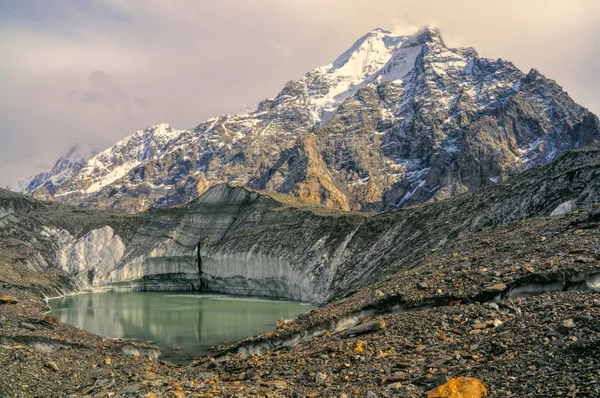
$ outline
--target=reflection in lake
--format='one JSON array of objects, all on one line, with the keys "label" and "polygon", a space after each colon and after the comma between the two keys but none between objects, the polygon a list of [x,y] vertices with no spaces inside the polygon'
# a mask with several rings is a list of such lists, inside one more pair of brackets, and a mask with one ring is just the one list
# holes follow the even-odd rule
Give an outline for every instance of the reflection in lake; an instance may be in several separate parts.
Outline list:
[{"label": "reflection in lake", "polygon": [[160,358],[180,363],[184,363],[195,357],[206,355],[209,351],[210,347],[225,343],[231,343],[253,335],[264,333],[273,328],[278,319],[293,319],[299,314],[315,308],[316,306],[292,302],[265,300],[239,297],[166,292],[122,292],[116,293],[81,294],[51,300],[49,304],[52,308],[50,315],[58,317],[62,321],[102,336],[115,338],[132,339],[142,342],[152,342],[160,347],[162,354]]}]

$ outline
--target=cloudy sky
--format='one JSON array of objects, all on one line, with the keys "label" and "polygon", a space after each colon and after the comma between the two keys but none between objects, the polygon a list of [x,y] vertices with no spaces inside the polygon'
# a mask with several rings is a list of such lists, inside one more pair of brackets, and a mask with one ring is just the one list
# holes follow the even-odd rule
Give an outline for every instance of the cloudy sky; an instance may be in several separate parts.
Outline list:
[{"label": "cloudy sky", "polygon": [[449,45],[475,47],[481,56],[510,60],[524,71],[534,67],[563,86],[576,101],[600,114],[600,0],[518,0],[514,1],[448,0],[409,1],[395,0],[0,0],[0,122],[0,187],[20,177],[50,169],[57,158],[76,142],[87,142],[104,147],[146,126],[164,122],[181,129],[193,127],[208,117],[239,110],[244,104],[275,95],[288,80],[300,77],[311,68],[329,63],[367,31],[379,27],[402,33],[410,33],[425,25],[437,26]]}]

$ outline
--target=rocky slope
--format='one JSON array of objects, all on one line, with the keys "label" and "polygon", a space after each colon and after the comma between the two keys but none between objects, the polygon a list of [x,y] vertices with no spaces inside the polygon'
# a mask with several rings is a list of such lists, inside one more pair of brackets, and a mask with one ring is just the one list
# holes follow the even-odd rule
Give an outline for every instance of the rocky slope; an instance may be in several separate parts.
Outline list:
[{"label": "rocky slope", "polygon": [[[599,382],[600,284],[600,209],[592,206],[567,215],[534,218],[469,232],[436,250],[425,251],[413,264],[353,293],[299,317],[292,322],[280,322],[276,330],[222,349],[215,357],[201,358],[186,367],[155,360],[159,350],[127,341],[100,338],[45,316],[46,305],[35,295],[4,281],[0,288],[0,397],[63,396],[184,397],[188,396],[357,397],[421,397],[454,377],[478,378],[492,397],[541,396],[545,397],[600,396]],[[359,335],[353,326],[362,321],[362,327],[378,325]]]},{"label": "rocky slope", "polygon": [[425,28],[410,36],[401,36],[379,29],[369,32],[331,64],[312,70],[299,80],[290,81],[276,97],[262,101],[252,112],[211,118],[191,130],[177,131],[166,125],[155,126],[138,132],[92,158],[75,174],[52,189],[30,185],[24,192],[70,204],[95,208],[116,208],[128,211],[144,210],[151,206],[166,206],[185,203],[217,184],[224,183],[283,193],[338,209],[368,211],[393,210],[411,204],[448,198],[460,193],[496,184],[528,168],[551,161],[564,152],[598,142],[600,138],[598,117],[574,102],[561,87],[534,70],[524,74],[508,61],[480,58],[473,48],[449,48],[435,28]]},{"label": "rocky slope", "polygon": [[[446,247],[463,235],[485,227],[495,226],[550,213],[564,202],[571,201],[573,208],[600,201],[600,149],[588,149],[569,153],[550,164],[529,170],[507,182],[451,199],[378,215],[337,211],[281,195],[260,193],[243,188],[224,185],[215,186],[189,204],[166,209],[154,209],[134,215],[109,211],[86,210],[54,203],[40,202],[4,190],[0,196],[0,253],[7,258],[15,274],[30,271],[40,273],[61,271],[62,279],[53,287],[58,290],[98,289],[127,289],[144,290],[197,289],[203,284],[205,289],[221,292],[278,297],[322,303],[353,292],[393,273],[411,268],[425,253]],[[5,274],[0,279],[10,281]]]}]

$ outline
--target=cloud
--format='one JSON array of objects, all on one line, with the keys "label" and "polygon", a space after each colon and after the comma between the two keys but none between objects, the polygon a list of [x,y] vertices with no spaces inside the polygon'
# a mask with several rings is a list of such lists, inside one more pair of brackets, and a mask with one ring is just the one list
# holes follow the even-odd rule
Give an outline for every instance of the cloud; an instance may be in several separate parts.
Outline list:
[{"label": "cloud", "polygon": [[82,103],[93,104],[107,104],[108,102],[106,98],[103,94],[98,92],[89,91],[84,93],[81,96],[81,101]]},{"label": "cloud", "polygon": [[[600,85],[598,39],[600,35],[600,2],[593,0],[506,0],[501,3],[476,0],[415,1],[405,0],[236,0],[214,1],[181,0],[175,1],[147,0],[19,0],[0,4],[0,47],[3,51],[0,66],[0,121],[0,186],[25,175],[43,170],[31,163],[31,159],[50,165],[76,141],[90,142],[99,146],[106,145],[149,125],[166,122],[177,128],[191,128],[211,116],[236,111],[247,103],[274,96],[288,80],[301,77],[310,69],[330,63],[365,33],[377,27],[408,33],[426,25],[438,26],[448,46],[473,46],[481,56],[508,59],[525,71],[534,67],[563,86],[576,101],[596,112],[600,112]],[[5,161],[16,153],[29,153],[17,164]]]},{"label": "cloud", "polygon": [[393,18],[391,25],[389,29],[393,32],[402,35],[409,35],[417,31],[425,25],[430,26],[438,26],[438,24],[433,21],[428,22],[423,25],[419,25],[407,24],[404,20],[397,18]]},{"label": "cloud", "polygon": [[90,83],[95,87],[99,89],[102,89],[109,88],[113,87],[111,78],[107,74],[100,70],[96,70],[90,73]]},{"label": "cloud", "polygon": [[269,39],[264,42],[273,49],[283,58],[289,58],[292,56],[292,52],[290,48],[288,46],[273,40]]},{"label": "cloud", "polygon": [[75,98],[82,104],[102,107],[114,114],[120,114],[121,118],[132,119],[131,109],[137,107],[145,108],[149,105],[149,101],[146,101],[136,96],[130,102],[129,96],[123,93],[122,89],[114,84],[112,78],[106,73],[100,70],[96,70],[90,73],[89,80],[89,86],[80,92],[73,89],[68,90],[66,94],[68,100],[72,102]]},{"label": "cloud", "polygon": [[146,108],[150,106],[152,102],[147,99],[136,96],[134,96],[134,101],[141,107]]}]

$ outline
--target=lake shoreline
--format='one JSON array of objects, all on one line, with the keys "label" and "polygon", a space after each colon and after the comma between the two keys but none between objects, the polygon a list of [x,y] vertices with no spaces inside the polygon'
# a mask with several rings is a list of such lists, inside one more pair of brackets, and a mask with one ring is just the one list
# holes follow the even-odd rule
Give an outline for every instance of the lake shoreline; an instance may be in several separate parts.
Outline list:
[{"label": "lake shoreline", "polygon": [[166,292],[109,292],[72,295],[48,300],[52,310],[46,314],[57,317],[61,321],[107,338],[115,338],[146,343],[151,342],[161,348],[162,355],[159,359],[179,364],[186,364],[215,352],[211,347],[233,343],[257,335],[263,334],[274,328],[279,319],[295,319],[298,315],[316,308],[313,304],[256,297],[235,296],[213,293],[191,293],[187,291],[168,291]]},{"label": "lake shoreline", "polygon": [[[450,378],[473,377],[481,380],[492,396],[570,396],[600,396],[599,352],[600,320],[600,229],[589,222],[585,212],[559,217],[542,217],[462,236],[455,244],[429,252],[415,268],[405,269],[294,320],[291,324],[283,323],[264,334],[219,348],[216,354],[183,366],[156,359],[156,347],[120,340],[105,339],[72,326],[46,318],[47,307],[40,292],[47,291],[37,274],[23,287],[11,286],[9,282],[0,282],[0,294],[6,304],[0,304],[0,389],[8,397],[53,396],[97,398],[118,395],[125,397],[241,397],[251,396],[292,397],[421,397]],[[296,341],[297,335],[308,332],[307,340]]]}]

